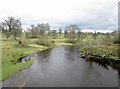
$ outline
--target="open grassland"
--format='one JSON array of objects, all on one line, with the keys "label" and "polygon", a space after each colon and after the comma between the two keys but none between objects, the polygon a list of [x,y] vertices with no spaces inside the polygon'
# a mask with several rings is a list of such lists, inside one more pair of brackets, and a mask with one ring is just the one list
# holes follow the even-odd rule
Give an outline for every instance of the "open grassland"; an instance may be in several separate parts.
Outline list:
[{"label": "open grassland", "polygon": [[42,51],[47,49],[60,46],[65,45],[73,45],[69,43],[65,43],[66,40],[64,39],[51,39],[51,41],[54,41],[53,45],[49,47],[44,46],[40,45],[37,45],[36,43],[36,39],[29,39],[27,40],[29,43],[26,42],[27,45],[24,47],[19,47],[17,43],[17,41],[16,43],[13,39],[5,40],[7,39],[3,39],[2,42],[2,68],[0,68],[2,70],[2,74],[1,72],[0,75],[2,75],[2,79],[0,79],[0,81],[3,80],[4,80],[8,78],[12,75],[16,74],[17,72],[29,67],[31,64],[32,66],[32,64],[34,60],[30,60],[26,62],[22,63],[17,63],[17,62],[19,58],[27,56],[32,54],[38,51]]}]

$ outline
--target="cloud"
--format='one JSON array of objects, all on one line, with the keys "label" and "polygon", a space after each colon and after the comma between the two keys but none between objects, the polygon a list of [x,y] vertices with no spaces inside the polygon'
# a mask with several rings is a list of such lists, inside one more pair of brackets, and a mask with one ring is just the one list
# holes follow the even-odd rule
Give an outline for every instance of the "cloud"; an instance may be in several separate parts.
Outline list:
[{"label": "cloud", "polygon": [[85,29],[90,29],[88,28],[95,29],[101,29],[105,30],[105,29],[109,30],[113,30],[117,29],[117,19],[118,10],[117,12],[118,4],[118,0],[1,0],[0,3],[1,3],[0,8],[0,19],[2,22],[3,18],[5,18],[9,16],[13,16],[17,18],[21,18],[21,19],[23,26],[23,27],[27,27],[31,25],[31,24],[35,24],[44,22],[48,22],[52,28],[63,27],[63,29],[66,25],[73,24],[77,24],[80,28]]}]

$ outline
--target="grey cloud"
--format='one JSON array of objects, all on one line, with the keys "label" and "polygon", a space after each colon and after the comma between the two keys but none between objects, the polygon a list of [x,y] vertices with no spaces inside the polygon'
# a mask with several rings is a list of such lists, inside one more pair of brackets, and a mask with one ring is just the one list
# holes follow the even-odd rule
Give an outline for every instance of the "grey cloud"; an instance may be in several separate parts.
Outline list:
[{"label": "grey cloud", "polygon": [[[32,17],[33,16],[28,16],[27,18],[27,15],[22,18],[23,17],[21,17],[23,25],[26,26],[30,26],[31,24],[35,24],[44,22],[48,22],[52,28],[62,27],[63,28],[67,25],[71,24],[75,24],[79,26],[82,29],[90,29],[88,28],[95,29],[101,29],[106,30],[104,29],[113,30],[117,29],[117,0],[110,0],[110,1],[108,0],[108,1],[108,2],[109,3],[99,3],[91,4],[87,6],[87,1],[82,8],[81,10],[81,6],[76,6],[78,7],[70,9],[68,8],[66,9],[66,13],[65,14],[61,14],[61,17],[59,14],[58,16],[55,14],[51,14],[54,16],[49,16],[49,14],[44,17],[39,17],[39,14],[36,19],[36,15]],[[106,2],[107,0],[105,0]],[[65,6],[67,7],[67,5]],[[59,12],[58,10],[57,12]]]}]

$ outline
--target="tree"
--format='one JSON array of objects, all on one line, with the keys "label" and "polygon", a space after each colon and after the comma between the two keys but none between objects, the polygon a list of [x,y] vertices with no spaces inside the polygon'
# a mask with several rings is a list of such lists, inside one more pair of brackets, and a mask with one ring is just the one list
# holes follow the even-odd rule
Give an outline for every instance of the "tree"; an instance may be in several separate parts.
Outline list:
[{"label": "tree", "polygon": [[55,40],[57,33],[57,31],[56,30],[52,30],[52,35]]},{"label": "tree", "polygon": [[62,32],[62,28],[59,28],[58,30],[59,32],[59,36]]},{"label": "tree", "polygon": [[14,38],[18,43],[20,46],[22,43],[21,37],[22,33],[22,30],[21,23],[20,19],[16,19],[13,17],[7,17],[9,18],[5,19],[4,20],[2,23],[2,31],[6,34],[7,38],[7,39],[11,36],[9,35],[13,35]]},{"label": "tree", "polygon": [[25,34],[25,38],[29,39],[30,37],[29,32],[26,32]]},{"label": "tree", "polygon": [[75,42],[77,37],[75,33],[75,32],[79,30],[79,27],[77,26],[78,25],[72,24],[68,26],[67,25],[65,29],[68,31],[68,35],[67,36],[68,42],[73,43]]},{"label": "tree", "polygon": [[52,30],[49,30],[48,33],[48,37],[51,38],[52,38]]},{"label": "tree", "polygon": [[39,34],[43,34],[42,35],[50,30],[50,27],[48,23],[44,24],[46,23],[41,23],[43,24],[38,24],[37,27],[38,31],[39,29]]},{"label": "tree", "polygon": [[36,27],[33,25],[29,26],[31,27],[31,29],[28,28],[29,31],[30,29],[30,36],[32,38],[37,38],[37,33],[39,32],[36,31]]},{"label": "tree", "polygon": [[82,39],[81,29],[78,28],[78,34],[77,32],[78,37],[78,41],[80,38]]},{"label": "tree", "polygon": [[74,34],[75,32],[79,30],[79,27],[77,25],[73,24],[72,24],[68,26],[66,26],[66,30],[67,30],[72,33]]},{"label": "tree", "polygon": [[67,37],[68,33],[68,32],[65,28],[64,33],[64,37]]},{"label": "tree", "polygon": [[94,34],[93,32],[93,45],[94,45],[96,41],[97,35],[96,30]]},{"label": "tree", "polygon": [[[39,37],[36,42],[38,45],[51,46],[51,43],[48,38],[48,34],[46,34],[50,32],[50,27],[48,23],[40,23],[42,24],[37,24],[36,28],[37,34],[38,32],[38,37]],[[49,33],[49,35],[50,35],[50,34]]]},{"label": "tree", "polygon": [[42,35],[43,37],[45,33],[46,34],[48,31],[49,33],[50,27],[48,23],[42,23],[40,24],[35,25],[37,26],[31,25],[30,34],[31,32],[31,37],[33,38],[37,38]]}]

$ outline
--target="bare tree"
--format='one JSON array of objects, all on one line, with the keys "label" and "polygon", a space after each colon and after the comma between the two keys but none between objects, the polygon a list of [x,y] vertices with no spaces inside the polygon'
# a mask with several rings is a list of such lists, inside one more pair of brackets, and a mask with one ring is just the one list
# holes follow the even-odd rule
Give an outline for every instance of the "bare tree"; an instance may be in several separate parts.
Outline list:
[{"label": "bare tree", "polygon": [[43,24],[39,24],[37,25],[37,29],[38,29],[40,34],[43,34],[49,31],[50,29],[50,27],[48,23],[44,24],[46,23],[41,23]]},{"label": "bare tree", "polygon": [[62,32],[62,28],[59,28],[58,30],[59,32],[59,36]]},{"label": "bare tree", "polygon": [[69,32],[67,36],[68,41],[72,43],[74,43],[75,42],[77,37],[76,36],[75,32],[79,30],[79,27],[77,25],[73,24],[72,24],[68,26],[66,26],[65,30],[67,30]]},{"label": "bare tree", "polygon": [[57,33],[57,31],[56,30],[52,30],[52,35],[55,40]]},{"label": "bare tree", "polygon": [[93,46],[96,42],[97,36],[96,30],[94,34],[93,32]]},{"label": "bare tree", "polygon": [[42,24],[38,24],[35,26],[36,25],[31,25],[31,27],[30,31],[31,37],[36,38],[40,36],[44,36],[44,34],[50,30],[50,27],[48,23],[40,23]]},{"label": "bare tree", "polygon": [[30,30],[30,37],[33,38],[37,38],[37,33],[39,33],[35,30],[38,29],[33,25],[29,26],[32,28],[28,30]]},{"label": "bare tree", "polygon": [[6,34],[7,38],[7,39],[11,36],[9,35],[13,35],[14,38],[18,43],[20,46],[22,43],[21,37],[22,33],[22,30],[21,23],[20,19],[16,19],[13,17],[7,17],[9,18],[5,19],[4,20],[2,23],[2,31]]},{"label": "bare tree", "polygon": [[81,37],[82,40],[82,35],[81,30],[82,29],[78,28],[78,33],[77,31],[78,39],[79,41]]},{"label": "bare tree", "polygon": [[67,30],[72,33],[75,33],[78,29],[79,31],[79,27],[77,25],[73,24],[72,24],[68,26],[66,26],[66,30]]},{"label": "bare tree", "polygon": [[65,28],[64,33],[64,37],[67,37],[68,33],[68,32]]}]

